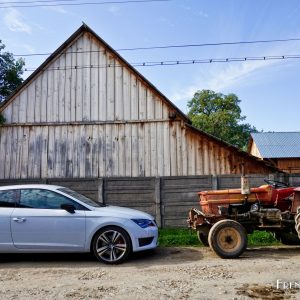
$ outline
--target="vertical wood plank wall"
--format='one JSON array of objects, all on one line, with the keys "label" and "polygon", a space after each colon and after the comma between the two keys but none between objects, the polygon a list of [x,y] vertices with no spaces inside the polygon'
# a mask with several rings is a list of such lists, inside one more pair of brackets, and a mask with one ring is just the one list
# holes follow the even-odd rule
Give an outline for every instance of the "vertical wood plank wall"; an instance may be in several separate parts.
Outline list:
[{"label": "vertical wood plank wall", "polygon": [[[2,112],[6,120],[6,124],[0,127],[0,179],[37,178],[90,178],[128,176],[132,177],[155,176],[183,176],[240,173],[238,164],[244,159],[242,155],[221,144],[216,143],[203,134],[197,133],[186,126],[182,117],[178,116],[174,119],[169,118],[170,113],[174,113],[174,108],[168,103],[149,85],[111,53],[90,33],[86,32],[74,41],[33,80],[21,90]],[[249,163],[247,171],[250,173],[269,172],[265,167],[248,159]]]},{"label": "vertical wood plank wall", "polygon": [[[181,122],[165,123],[154,123],[86,125],[37,126],[5,126],[0,128],[0,179],[27,178],[80,178],[120,176],[140,177],[147,176],[181,176],[240,173],[238,163],[242,158],[237,155],[232,154],[230,150],[220,147],[213,147],[207,139],[181,128]],[[252,170],[258,170],[259,165]],[[261,169],[262,174],[266,171]],[[179,140],[175,137],[179,135]]]},{"label": "vertical wood plank wall", "polygon": [[86,32],[44,69],[40,72],[39,76],[23,89],[5,109],[3,113],[7,124],[12,123],[68,122],[95,121],[126,121],[153,120],[168,119],[170,106],[135,74],[117,58],[106,50],[98,41]]}]

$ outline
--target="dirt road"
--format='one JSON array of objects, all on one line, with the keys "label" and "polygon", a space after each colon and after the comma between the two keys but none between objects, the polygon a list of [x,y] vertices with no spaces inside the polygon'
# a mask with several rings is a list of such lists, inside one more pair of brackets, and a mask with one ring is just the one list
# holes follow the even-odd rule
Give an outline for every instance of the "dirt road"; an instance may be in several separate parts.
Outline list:
[{"label": "dirt road", "polygon": [[[154,251],[135,255],[127,262],[121,265],[109,266],[97,262],[89,255],[0,255],[0,299],[40,299],[131,299],[251,299],[300,299],[300,247],[273,247],[247,250],[240,259],[232,260],[223,260],[217,257],[207,248],[159,248]],[[281,289],[276,289],[278,284]]]}]

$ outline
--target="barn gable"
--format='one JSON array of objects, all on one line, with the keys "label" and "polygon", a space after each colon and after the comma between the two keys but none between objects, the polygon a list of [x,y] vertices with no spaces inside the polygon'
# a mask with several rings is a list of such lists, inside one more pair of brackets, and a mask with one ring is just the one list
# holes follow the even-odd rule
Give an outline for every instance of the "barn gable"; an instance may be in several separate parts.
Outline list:
[{"label": "barn gable", "polygon": [[188,121],[187,117],[164,97],[155,87],[133,68],[87,26],[83,24],[79,29],[39,67],[22,86],[22,88],[9,98],[0,109],[5,118],[7,123],[23,123],[60,122],[119,121],[130,121],[168,119],[170,113],[176,112],[183,120]]},{"label": "barn gable", "polygon": [[241,173],[240,164],[245,163],[247,173],[268,173],[273,170],[264,162],[203,132],[191,127],[189,119],[150,83],[87,26],[83,25],[28,78],[19,89],[1,105],[0,111],[6,119],[6,123],[0,127],[0,179],[35,178],[89,178],[108,177],[178,176]]}]

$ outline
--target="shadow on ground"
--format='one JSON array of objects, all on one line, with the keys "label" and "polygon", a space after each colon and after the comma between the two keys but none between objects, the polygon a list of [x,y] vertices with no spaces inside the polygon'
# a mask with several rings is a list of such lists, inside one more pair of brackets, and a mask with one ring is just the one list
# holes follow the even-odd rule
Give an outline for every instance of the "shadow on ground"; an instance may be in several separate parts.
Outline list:
[{"label": "shadow on ground", "polygon": [[[90,267],[104,266],[106,265],[100,262],[90,253],[68,253],[60,254],[62,253],[49,254],[45,253],[41,254],[33,254],[16,253],[12,254],[0,254],[0,267],[23,267],[34,268],[47,266],[48,268],[55,267],[81,268]],[[134,253],[130,256],[126,262],[121,265],[130,266],[134,265],[138,267],[140,266],[144,268],[148,266],[159,265],[164,265],[177,263],[179,264],[202,259],[203,256],[199,248],[187,248],[183,247],[171,248],[159,248],[157,249]]]},{"label": "shadow on ground", "polygon": [[137,266],[140,264],[143,268],[147,267],[147,262],[149,262],[148,266],[152,266],[154,264],[158,265],[179,264],[183,264],[197,260],[203,259],[203,255],[201,251],[204,248],[181,247],[158,247],[157,249],[153,250],[135,253],[133,254],[128,262],[130,264],[134,264]]},{"label": "shadow on ground", "polygon": [[248,259],[252,259],[254,258],[257,260],[261,259],[263,260],[267,258],[280,259],[280,260],[285,259],[289,259],[296,256],[299,257],[300,253],[300,246],[271,246],[267,247],[258,247],[248,248],[242,256],[242,258]]},{"label": "shadow on ground", "polygon": [[[78,268],[104,266],[106,265],[98,261],[91,253],[68,253],[61,254],[57,253],[53,254],[0,254],[0,267],[26,267],[31,268],[44,267],[55,268],[59,267]],[[159,266],[160,265],[178,264],[178,265],[196,261],[209,259],[218,257],[207,247],[196,248],[192,247],[158,247],[157,249],[134,253],[120,266],[133,266],[145,268],[155,265]],[[300,246],[273,246],[271,247],[262,247],[248,248],[239,259],[244,260],[249,260],[253,259],[258,260],[264,260],[269,258],[277,260],[290,259],[300,255]]]}]

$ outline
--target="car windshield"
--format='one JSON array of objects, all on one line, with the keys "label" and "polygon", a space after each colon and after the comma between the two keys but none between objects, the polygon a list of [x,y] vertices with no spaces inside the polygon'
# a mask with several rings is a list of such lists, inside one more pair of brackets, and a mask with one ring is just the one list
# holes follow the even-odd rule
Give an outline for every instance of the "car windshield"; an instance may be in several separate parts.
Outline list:
[{"label": "car windshield", "polygon": [[95,207],[101,207],[106,206],[89,198],[79,193],[68,188],[59,188],[58,191],[60,191],[68,195],[77,199],[86,204]]}]

